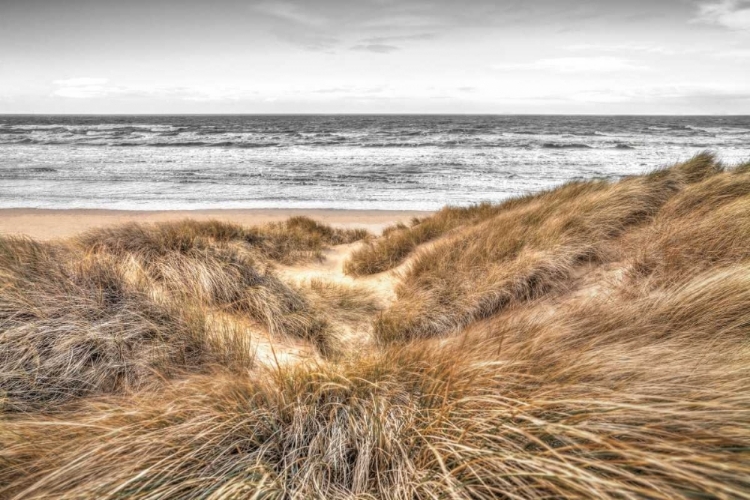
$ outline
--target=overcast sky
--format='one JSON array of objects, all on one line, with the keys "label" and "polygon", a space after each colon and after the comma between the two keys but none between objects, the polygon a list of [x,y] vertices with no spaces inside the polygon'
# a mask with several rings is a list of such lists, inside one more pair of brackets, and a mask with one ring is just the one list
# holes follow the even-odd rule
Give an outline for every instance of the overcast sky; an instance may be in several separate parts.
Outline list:
[{"label": "overcast sky", "polygon": [[195,0],[0,0],[0,113],[503,113],[750,114],[750,0],[517,0],[289,0],[285,1]]}]

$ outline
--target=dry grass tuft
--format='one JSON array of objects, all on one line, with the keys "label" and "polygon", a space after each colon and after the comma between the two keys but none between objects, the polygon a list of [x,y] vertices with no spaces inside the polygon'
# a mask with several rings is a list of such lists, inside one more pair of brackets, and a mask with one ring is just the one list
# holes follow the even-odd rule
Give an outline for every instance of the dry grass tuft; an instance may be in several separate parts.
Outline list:
[{"label": "dry grass tuft", "polygon": [[374,274],[386,271],[398,266],[418,245],[434,240],[452,229],[464,224],[485,219],[497,213],[502,208],[486,203],[482,203],[468,208],[452,207],[446,207],[433,216],[425,219],[414,218],[412,226],[408,227],[402,223],[389,227],[384,230],[381,238],[369,241],[361,248],[353,253],[345,265],[344,269],[347,274],[358,276]]},{"label": "dry grass tuft", "polygon": [[206,335],[203,316],[199,310],[178,307],[174,304],[158,303],[128,284],[123,267],[110,256],[98,254],[78,254],[66,246],[34,242],[26,239],[2,238],[0,243],[0,406],[6,409],[50,408],[83,395],[126,391],[139,388],[154,378],[216,362],[227,364],[232,357],[248,361],[248,354],[242,345],[232,351],[227,338],[219,345]]},{"label": "dry grass tuft", "polygon": [[203,223],[188,221],[147,226],[135,224],[95,231],[80,238],[79,243],[86,251],[110,254],[135,261],[147,288],[157,286],[173,297],[248,316],[274,335],[286,335],[322,341],[327,327],[325,318],[312,309],[306,298],[295,289],[276,278],[268,259],[283,261],[295,261],[323,248],[326,242],[349,242],[352,238],[361,236],[360,232],[335,230],[299,216],[282,223],[247,229],[234,225],[218,222]]},{"label": "dry grass tuft", "polygon": [[306,296],[315,303],[317,308],[328,312],[340,322],[352,324],[361,324],[370,320],[372,316],[382,310],[371,290],[363,287],[352,286],[319,279],[312,279],[306,285]]},{"label": "dry grass tuft", "polygon": [[79,239],[84,248],[104,249],[112,253],[139,253],[147,260],[173,252],[184,253],[216,243],[228,244],[233,243],[247,245],[264,257],[285,264],[290,264],[319,257],[321,251],[330,246],[358,241],[368,236],[367,230],[335,229],[303,216],[291,218],[283,222],[248,228],[235,224],[218,221],[201,222],[189,220],[148,225],[132,223],[116,227],[93,230]]},{"label": "dry grass tuft", "polygon": [[697,155],[686,162],[674,165],[671,169],[671,173],[681,177],[686,183],[695,183],[705,180],[710,177],[723,171],[723,167],[712,153],[705,152]]}]

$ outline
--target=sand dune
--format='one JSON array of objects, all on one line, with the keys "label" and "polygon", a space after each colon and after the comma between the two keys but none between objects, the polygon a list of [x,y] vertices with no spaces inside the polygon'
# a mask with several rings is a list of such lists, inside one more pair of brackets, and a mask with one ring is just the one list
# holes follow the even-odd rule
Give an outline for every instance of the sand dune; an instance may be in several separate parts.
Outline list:
[{"label": "sand dune", "polygon": [[[333,228],[303,216],[254,227],[226,222],[171,220],[151,225],[127,223],[48,242],[0,236],[0,498],[394,498],[750,498],[750,244],[750,163],[729,168],[705,153],[670,168],[616,182],[577,182],[496,205],[446,208],[427,218],[389,227],[379,237],[355,229]],[[338,224],[386,223],[360,216]]]}]

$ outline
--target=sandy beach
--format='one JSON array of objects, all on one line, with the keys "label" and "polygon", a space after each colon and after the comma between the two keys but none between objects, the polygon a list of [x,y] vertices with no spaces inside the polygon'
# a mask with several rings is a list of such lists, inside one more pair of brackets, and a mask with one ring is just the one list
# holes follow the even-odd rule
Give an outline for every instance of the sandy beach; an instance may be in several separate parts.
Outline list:
[{"label": "sandy beach", "polygon": [[399,222],[407,223],[414,217],[422,217],[432,213],[421,211],[353,210],[312,209],[238,209],[216,210],[135,211],[79,209],[63,210],[18,208],[20,209],[0,209],[0,234],[25,235],[36,239],[45,240],[69,237],[87,230],[100,227],[131,222],[154,223],[188,218],[202,221],[215,219],[249,226],[284,220],[290,217],[304,215],[334,227],[347,228],[364,228],[378,235],[386,226]]}]

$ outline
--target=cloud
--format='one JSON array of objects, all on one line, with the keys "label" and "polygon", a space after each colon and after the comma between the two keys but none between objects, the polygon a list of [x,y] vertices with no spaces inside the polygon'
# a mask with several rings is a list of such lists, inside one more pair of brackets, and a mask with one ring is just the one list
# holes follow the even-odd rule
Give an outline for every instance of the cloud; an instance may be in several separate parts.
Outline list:
[{"label": "cloud", "polygon": [[403,49],[394,43],[404,43],[429,40],[436,38],[435,33],[418,33],[416,34],[393,35],[385,36],[375,36],[362,39],[360,42],[350,48],[350,50],[376,53],[381,54],[389,53]]},{"label": "cloud", "polygon": [[311,51],[329,51],[335,48],[339,41],[337,38],[332,37],[309,32],[295,31],[291,32],[277,32],[275,36],[284,41]]},{"label": "cloud", "polygon": [[175,86],[153,85],[110,85],[108,79],[102,78],[74,78],[62,80],[56,80],[52,83],[57,86],[51,95],[72,99],[128,98],[146,97],[192,101],[205,101],[238,100],[254,96],[257,92],[246,89],[221,86]]},{"label": "cloud", "polygon": [[739,60],[750,59],[750,49],[730,49],[732,50],[718,51],[713,53],[717,57],[725,59],[734,59]]},{"label": "cloud", "polygon": [[103,89],[91,86],[93,87],[65,87],[58,89],[53,92],[53,95],[57,96],[77,99],[96,98],[105,96],[108,93]]},{"label": "cloud", "polygon": [[93,78],[84,77],[80,78],[72,78],[68,79],[56,80],[53,83],[60,86],[89,86],[102,85],[107,83],[109,79],[103,78]]},{"label": "cloud", "polygon": [[84,98],[95,98],[107,95],[108,91],[107,86],[108,79],[102,78],[79,77],[79,78],[62,79],[53,81],[53,84],[58,87],[52,94],[56,96],[78,99]]},{"label": "cloud", "polygon": [[[661,45],[645,42],[643,43],[602,44],[575,44],[564,47],[566,50],[573,51],[608,52],[635,52],[664,55],[674,55],[678,53],[678,50]],[[679,53],[685,50],[680,48]]]},{"label": "cloud", "polygon": [[271,2],[263,2],[253,7],[256,13],[266,17],[265,23],[270,31],[281,40],[311,51],[329,51],[335,48],[339,43],[339,39],[330,34],[335,31],[331,27],[333,21],[330,16],[324,15],[323,11],[312,8],[308,5],[295,3],[291,1],[275,1]]},{"label": "cloud", "polygon": [[746,31],[750,31],[750,0],[721,0],[717,1],[703,3],[699,5],[696,21],[711,24],[722,26],[733,30]]},{"label": "cloud", "polygon": [[388,36],[378,36],[366,38],[362,40],[362,44],[388,44],[396,42],[423,41],[436,39],[436,33],[419,33],[417,34],[398,35]]},{"label": "cloud", "polygon": [[369,52],[381,54],[390,53],[401,49],[397,46],[386,44],[357,44],[359,45],[352,46],[350,50],[359,51]]},{"label": "cloud", "polygon": [[270,2],[263,2],[254,7],[256,10],[271,17],[298,24],[310,26],[321,26],[325,25],[329,22],[329,18],[316,13],[314,9],[305,8],[305,6],[286,1],[277,1]]},{"label": "cloud", "polygon": [[712,85],[688,85],[676,84],[674,85],[660,85],[648,86],[626,89],[601,89],[580,91],[567,96],[568,100],[579,102],[598,103],[617,103],[636,102],[640,103],[647,102],[655,103],[676,102],[688,104],[703,103],[721,103],[746,101],[750,99],[750,89],[733,86]]},{"label": "cloud", "polygon": [[616,57],[602,56],[595,57],[567,57],[543,59],[527,63],[511,63],[497,64],[492,66],[493,69],[505,71],[548,71],[560,73],[611,73],[627,71],[634,71],[647,69],[646,67],[635,64],[629,60]]}]

